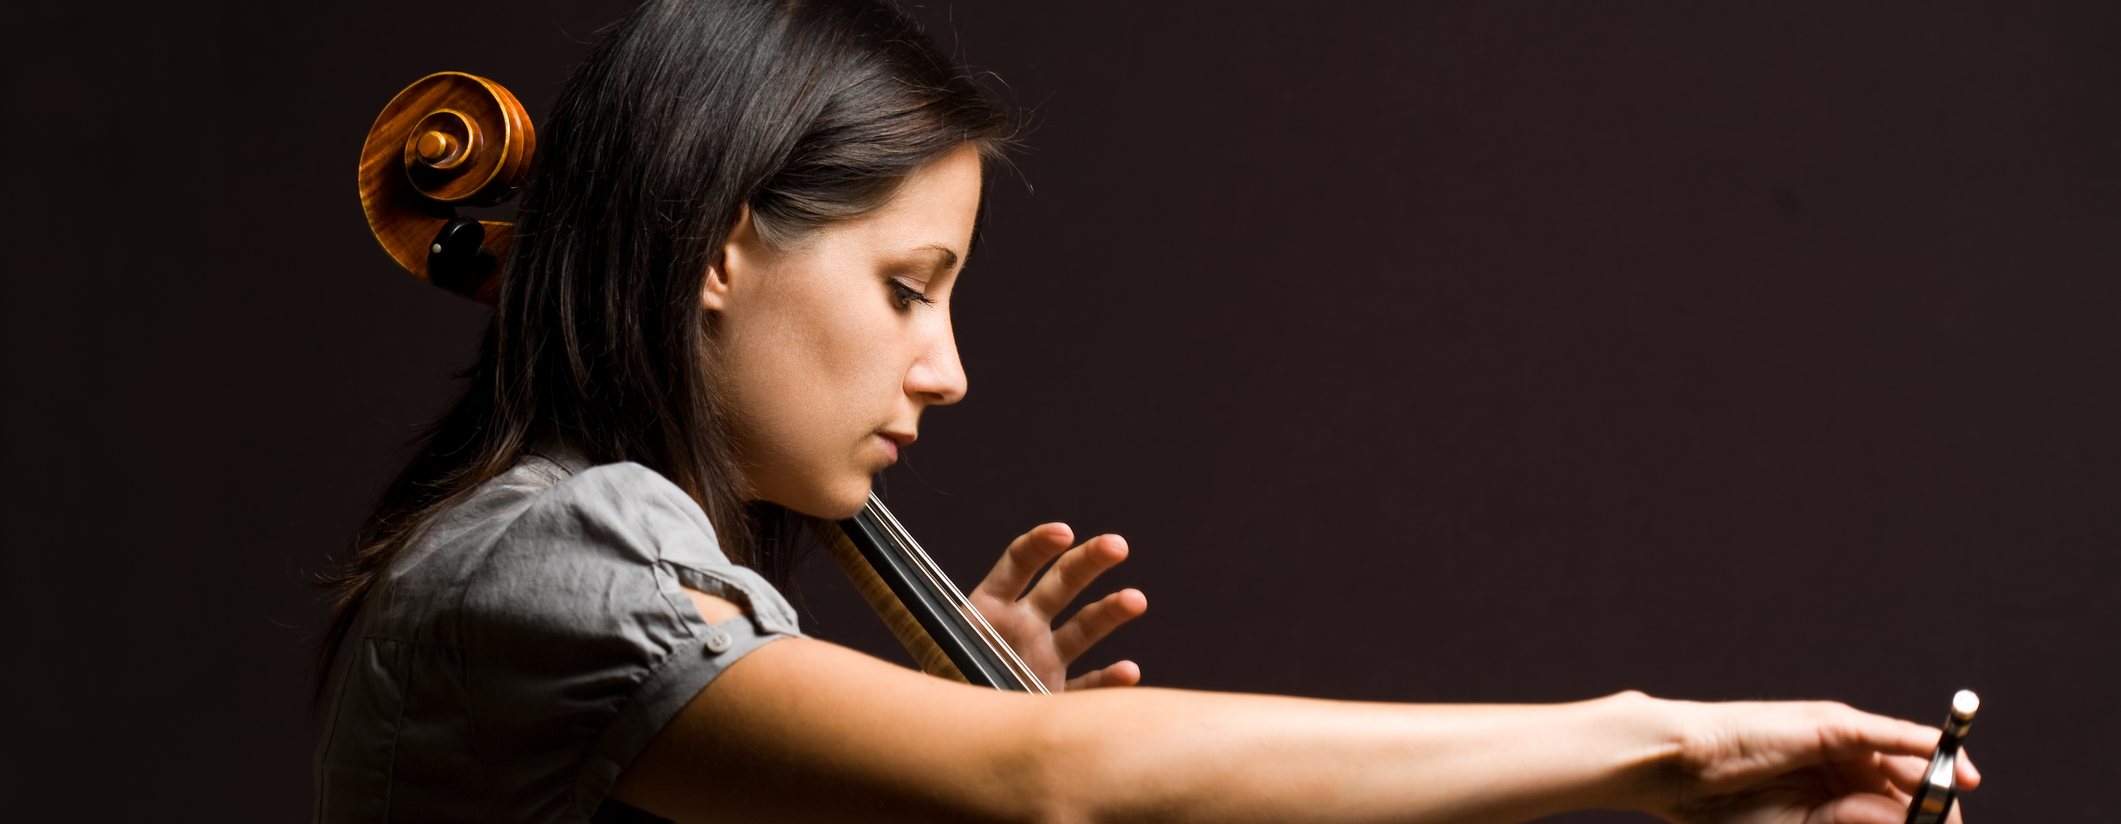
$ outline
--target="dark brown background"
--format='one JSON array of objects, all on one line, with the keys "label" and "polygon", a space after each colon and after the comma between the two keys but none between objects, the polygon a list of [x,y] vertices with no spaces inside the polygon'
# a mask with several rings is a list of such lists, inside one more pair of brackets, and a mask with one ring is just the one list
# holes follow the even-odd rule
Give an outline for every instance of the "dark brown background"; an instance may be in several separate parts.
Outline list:
[{"label": "dark brown background", "polygon": [[[960,292],[959,330],[973,385],[968,404],[934,414],[888,497],[961,581],[975,581],[1010,535],[1048,518],[1129,536],[1137,554],[1113,582],[1148,590],[1153,612],[1099,653],[1141,659],[1152,684],[1418,701],[1555,701],[1631,688],[1702,699],[1830,696],[1932,722],[1956,687],[1979,687],[1989,702],[1975,748],[1992,784],[1971,802],[1982,822],[2092,820],[2113,760],[2117,458],[2121,113],[2115,97],[2121,5],[2084,0],[2042,3],[962,3],[923,8],[944,42],[1004,79],[1037,123],[1021,176],[997,187],[984,245]],[[13,721],[1,773],[30,810],[85,807],[93,818],[300,819],[309,804],[309,652],[322,611],[304,581],[343,545],[415,424],[438,410],[482,323],[481,311],[397,275],[364,231],[353,188],[355,154],[371,117],[403,83],[446,67],[500,78],[541,116],[568,67],[622,4],[473,2],[179,4],[131,12],[81,4],[9,10],[7,235],[4,600]],[[821,558],[803,585],[818,634],[889,651]]]}]

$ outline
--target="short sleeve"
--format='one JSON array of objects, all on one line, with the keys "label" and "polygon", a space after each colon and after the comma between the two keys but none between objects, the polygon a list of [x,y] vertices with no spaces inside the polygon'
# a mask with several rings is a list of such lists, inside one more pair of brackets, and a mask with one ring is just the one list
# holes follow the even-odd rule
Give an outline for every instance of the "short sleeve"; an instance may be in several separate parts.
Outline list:
[{"label": "short sleeve", "polygon": [[[563,803],[585,818],[602,802],[620,773],[688,701],[738,658],[774,639],[799,634],[794,612],[785,599],[754,571],[732,564],[721,551],[712,525],[696,503],[659,474],[637,464],[614,464],[582,470],[540,495],[503,531],[465,591],[462,608],[463,678],[482,762],[510,773],[512,787],[550,787],[571,797],[542,799],[543,805]],[[687,587],[714,594],[747,608],[747,615],[708,625],[682,590]]]}]

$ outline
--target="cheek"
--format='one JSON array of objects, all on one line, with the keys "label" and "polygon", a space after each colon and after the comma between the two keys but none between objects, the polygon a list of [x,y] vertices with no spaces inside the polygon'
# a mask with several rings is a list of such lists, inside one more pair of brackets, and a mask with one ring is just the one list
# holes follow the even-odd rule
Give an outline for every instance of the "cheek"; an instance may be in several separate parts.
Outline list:
[{"label": "cheek", "polygon": [[840,454],[888,419],[901,380],[893,373],[887,348],[880,343],[890,338],[892,316],[886,311],[861,312],[852,295],[827,292],[815,294],[791,294],[779,312],[748,318],[748,324],[730,330],[727,364],[733,372],[729,387],[748,456],[761,464],[793,461],[805,464]]},{"label": "cheek", "polygon": [[[811,401],[820,415],[828,415],[845,431],[836,433],[842,440],[858,440],[885,422],[895,409],[895,400],[904,381],[896,371],[888,341],[892,329],[889,315],[879,312],[845,314],[833,325],[815,329],[807,342],[807,371],[814,376]],[[803,365],[790,364],[791,370],[804,369]],[[876,315],[884,315],[880,324]]]}]

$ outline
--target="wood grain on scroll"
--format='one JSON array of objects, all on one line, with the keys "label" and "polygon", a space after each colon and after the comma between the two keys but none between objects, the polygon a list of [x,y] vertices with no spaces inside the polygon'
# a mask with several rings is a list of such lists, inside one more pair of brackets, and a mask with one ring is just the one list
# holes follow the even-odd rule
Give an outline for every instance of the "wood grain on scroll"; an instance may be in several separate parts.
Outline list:
[{"label": "wood grain on scroll", "polygon": [[[526,176],[535,150],[535,134],[528,113],[507,89],[486,79],[460,72],[441,72],[425,77],[402,90],[380,113],[363,145],[358,175],[361,202],[372,233],[400,267],[432,283],[427,260],[438,231],[456,215],[456,206],[494,206],[513,194]],[[486,234],[484,245],[496,261],[505,258],[512,241],[512,223],[480,220]],[[471,283],[449,284],[453,290],[491,304],[498,290],[497,278],[486,277]]]}]

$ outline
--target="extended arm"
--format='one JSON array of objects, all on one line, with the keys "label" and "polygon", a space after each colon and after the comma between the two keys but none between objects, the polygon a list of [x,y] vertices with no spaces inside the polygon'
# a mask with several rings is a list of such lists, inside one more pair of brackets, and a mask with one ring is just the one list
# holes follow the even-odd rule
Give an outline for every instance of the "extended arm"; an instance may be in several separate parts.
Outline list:
[{"label": "extended arm", "polygon": [[[1714,800],[1819,764],[1918,755],[1935,741],[1936,731],[1827,704],[1747,705],[1751,726],[1731,725],[1722,706],[1664,702],[1632,694],[1570,704],[1530,706],[1429,706],[1358,703],[1155,689],[1097,690],[1041,697],[1002,693],[935,679],[820,641],[790,638],[752,652],[699,694],[621,777],[615,796],[676,820],[879,821],[1522,821],[1573,808],[1635,808],[1690,820],[1741,820]],[[718,599],[695,594],[703,615],[713,621],[736,608]],[[1893,789],[1853,787],[1838,795],[1876,799],[1883,810]],[[1899,780],[1884,766],[1869,772]]]}]

